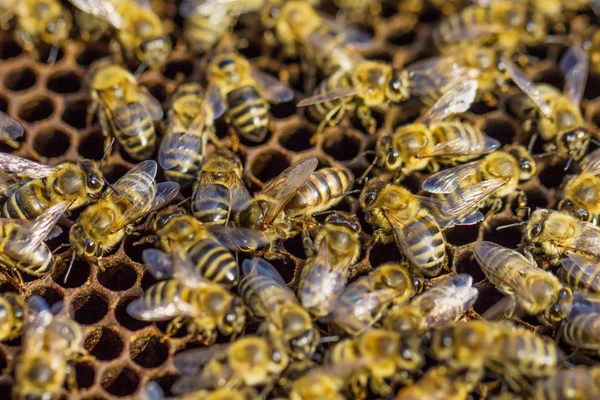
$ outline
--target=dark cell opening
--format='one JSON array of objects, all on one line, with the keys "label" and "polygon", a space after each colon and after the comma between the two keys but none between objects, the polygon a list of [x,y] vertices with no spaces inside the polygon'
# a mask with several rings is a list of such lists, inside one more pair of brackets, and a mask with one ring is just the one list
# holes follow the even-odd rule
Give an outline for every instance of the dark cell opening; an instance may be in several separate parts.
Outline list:
[{"label": "dark cell opening", "polygon": [[33,143],[33,147],[36,152],[42,156],[50,158],[61,156],[66,153],[70,146],[70,136],[66,133],[55,128],[51,128],[39,133],[35,137]]},{"label": "dark cell opening", "polygon": [[89,388],[94,384],[95,376],[95,371],[93,365],[90,363],[77,363],[75,366],[75,371],[77,382],[77,387],[80,389],[85,389]]},{"label": "dark cell opening", "polygon": [[22,91],[30,88],[35,85],[37,78],[36,74],[30,67],[24,67],[26,68],[21,68],[8,72],[4,81],[4,86],[9,89],[13,91]]},{"label": "dark cell opening", "polygon": [[134,331],[139,330],[151,324],[150,322],[140,321],[130,316],[127,312],[127,307],[135,298],[128,298],[120,301],[115,310],[115,316],[119,324],[130,331]]},{"label": "dark cell opening", "polygon": [[137,339],[131,344],[130,353],[131,359],[137,364],[145,368],[154,368],[159,366],[167,360],[169,353],[168,343],[161,341],[161,337],[155,336],[151,336],[147,337],[141,337]]},{"label": "dark cell opening", "polygon": [[163,74],[166,78],[171,79],[175,79],[179,75],[183,75],[183,77],[188,77],[193,73],[194,65],[193,60],[172,60],[166,64],[165,69]]},{"label": "dark cell opening", "polygon": [[73,300],[73,304],[75,311],[74,319],[81,324],[86,325],[95,323],[101,320],[108,313],[108,305],[107,301],[103,296],[96,292],[91,292],[91,293],[81,296]]},{"label": "dark cell opening", "polygon": [[56,93],[63,94],[74,93],[79,91],[81,87],[81,77],[76,73],[72,71],[61,71],[55,73],[49,77],[47,84],[48,89]]},{"label": "dark cell opening", "polygon": [[285,155],[279,152],[269,152],[261,154],[261,156],[256,158],[251,168],[252,173],[263,183],[272,179],[278,175],[288,167],[290,166],[290,163]]},{"label": "dark cell opening", "polygon": [[123,264],[109,265],[106,269],[98,274],[98,280],[101,285],[112,291],[122,291],[131,288],[135,283],[137,279],[137,274],[133,266]]},{"label": "dark cell opening", "polygon": [[117,367],[106,370],[101,380],[101,386],[109,394],[119,397],[124,397],[129,396],[136,392],[140,382],[140,379],[134,370],[126,367]]},{"label": "dark cell opening", "polygon": [[67,281],[65,283],[65,277],[68,269],[68,265],[70,262],[70,257],[63,261],[59,274],[55,276],[53,276],[53,280],[57,283],[62,287],[67,288],[75,288],[80,286],[84,284],[88,279],[90,275],[91,268],[89,264],[85,261],[81,259],[77,258],[74,262],[68,277]]},{"label": "dark cell opening", "polygon": [[69,125],[77,129],[82,129],[86,128],[87,124],[86,120],[87,116],[87,110],[89,103],[89,99],[82,99],[73,101],[66,104],[65,109],[62,115],[62,120]]},{"label": "dark cell opening", "polygon": [[31,100],[20,106],[18,114],[21,119],[27,122],[34,122],[47,119],[53,114],[54,110],[54,105],[52,101],[48,98],[36,98]]},{"label": "dark cell opening", "polygon": [[310,149],[313,146],[310,142],[311,137],[315,134],[315,130],[305,125],[301,125],[294,128],[283,132],[280,136],[279,140],[282,146],[289,150],[296,152],[299,152]]},{"label": "dark cell opening", "polygon": [[335,159],[341,161],[346,161],[354,159],[358,154],[360,150],[360,139],[356,137],[352,137],[344,134],[336,137],[327,138],[323,143],[323,151]]},{"label": "dark cell opening", "polygon": [[87,336],[84,343],[84,347],[88,352],[99,360],[106,361],[117,358],[123,350],[123,343],[118,333],[114,330],[106,328],[101,328],[95,330]]}]

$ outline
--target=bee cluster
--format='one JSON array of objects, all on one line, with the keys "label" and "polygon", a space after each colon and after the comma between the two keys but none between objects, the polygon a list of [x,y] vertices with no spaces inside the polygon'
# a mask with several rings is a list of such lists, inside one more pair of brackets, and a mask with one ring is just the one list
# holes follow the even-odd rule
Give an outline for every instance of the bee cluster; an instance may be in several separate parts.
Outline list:
[{"label": "bee cluster", "polygon": [[279,399],[462,399],[477,398],[590,399],[600,395],[600,229],[597,225],[600,212],[600,150],[594,150],[599,125],[600,35],[596,3],[588,0],[453,1],[429,0],[205,0],[173,1],[27,0],[23,4],[1,5],[0,72],[0,398]]}]

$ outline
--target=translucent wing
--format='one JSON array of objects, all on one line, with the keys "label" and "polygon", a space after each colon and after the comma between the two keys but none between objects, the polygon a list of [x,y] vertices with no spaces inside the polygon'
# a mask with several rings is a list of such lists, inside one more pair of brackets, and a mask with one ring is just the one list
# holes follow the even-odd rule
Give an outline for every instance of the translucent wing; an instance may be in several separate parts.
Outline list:
[{"label": "translucent wing", "polygon": [[220,358],[225,355],[231,344],[216,344],[209,347],[191,349],[177,354],[174,359],[174,365],[178,371],[184,374],[189,374],[195,372],[205,364],[215,358]]},{"label": "translucent wing", "polygon": [[547,118],[551,118],[552,114],[550,106],[544,99],[533,83],[526,77],[521,69],[511,61],[502,56],[501,61],[505,66],[507,72],[517,86],[530,98],[543,114]]},{"label": "translucent wing", "polygon": [[28,303],[28,307],[27,322],[35,328],[40,327],[46,327],[52,322],[53,318],[50,308],[48,304],[45,299],[38,295],[34,295],[29,298]]},{"label": "translucent wing", "polygon": [[251,73],[252,77],[256,80],[261,95],[271,103],[282,103],[290,101],[294,98],[294,94],[291,89],[274,77],[255,68],[252,68]]},{"label": "translucent wing", "polygon": [[[432,328],[453,320],[457,320],[464,312],[474,304],[478,296],[478,290],[471,285],[473,281],[471,276],[467,274],[459,274],[443,281],[433,288],[438,293],[434,296],[415,298],[415,301],[425,304],[428,311],[425,316],[425,320],[427,328]],[[433,294],[435,291],[431,290],[424,292],[421,296],[429,293]]]},{"label": "translucent wing", "polygon": [[411,64],[406,67],[410,81],[411,93],[420,96],[427,95],[433,91],[443,93],[452,85],[459,80],[465,80],[473,78],[479,73],[475,70],[463,67],[454,57],[434,57]]},{"label": "translucent wing", "polygon": [[587,53],[583,48],[581,44],[575,44],[570,47],[561,60],[560,67],[565,77],[565,88],[564,93],[575,105],[579,105],[582,99],[587,79],[589,63],[589,58]]},{"label": "translucent wing", "polygon": [[377,317],[386,305],[400,294],[392,289],[382,289],[366,293],[356,296],[353,290],[346,290],[341,296],[338,302],[331,307],[331,312],[335,323],[354,335],[364,332],[377,322]]},{"label": "translucent wing", "polygon": [[155,188],[156,192],[154,197],[150,198],[148,194],[140,196],[142,198],[133,198],[116,227],[115,231],[122,229],[126,226],[135,221],[152,212],[161,208],[175,198],[179,191],[179,184],[175,182],[161,182]]},{"label": "translucent wing", "polygon": [[143,86],[139,86],[138,88],[140,92],[139,100],[143,105],[149,113],[152,120],[157,121],[155,120],[160,120],[163,116],[163,110],[161,105],[159,101],[151,94],[147,88]]},{"label": "translucent wing", "polygon": [[145,249],[142,254],[142,258],[149,271],[154,278],[158,280],[162,280],[171,278],[173,274],[170,258],[168,254],[160,250],[156,249]]},{"label": "translucent wing", "polygon": [[171,242],[171,253],[169,254],[156,249],[145,249],[142,255],[144,262],[147,266],[149,271],[156,279],[161,280],[172,278],[177,280],[186,286],[194,288],[205,285],[210,283],[199,275],[196,271],[193,264],[182,247],[176,242]]},{"label": "translucent wing", "polygon": [[481,161],[476,161],[461,165],[445,170],[436,173],[430,176],[423,182],[422,187],[425,190],[432,193],[450,193],[456,190],[462,180],[476,173]]},{"label": "translucent wing", "polygon": [[104,194],[103,199],[115,201],[120,197],[126,196],[128,191],[141,192],[145,192],[151,188],[154,184],[154,180],[157,170],[157,165],[155,161],[151,160],[147,160],[140,163],[135,166],[119,179],[113,186],[114,190],[106,190]]},{"label": "translucent wing", "polygon": [[577,221],[579,231],[579,235],[574,235],[563,240],[555,240],[555,245],[565,248],[580,251],[580,252],[594,256],[600,256],[600,227],[587,222]]},{"label": "translucent wing", "polygon": [[48,166],[23,158],[5,153],[0,153],[0,184],[11,181],[20,179],[33,179],[42,178],[50,175],[57,170],[53,167]]},{"label": "translucent wing", "polygon": [[213,116],[214,119],[218,119],[226,110],[226,106],[221,95],[220,89],[216,86],[210,85],[206,92],[206,98],[208,103],[209,103],[214,115]]},{"label": "translucent wing", "polygon": [[304,185],[316,168],[318,164],[318,160],[314,157],[310,157],[298,161],[289,167],[278,176],[264,186],[259,193],[273,200],[264,218],[265,222],[270,223],[277,217],[287,203],[300,187]]},{"label": "translucent wing", "polygon": [[583,171],[590,173],[594,175],[600,175],[600,148],[594,151],[585,157],[581,163],[582,172]]},{"label": "translucent wing", "polygon": [[0,139],[4,138],[7,139],[15,139],[22,136],[24,132],[22,125],[16,120],[4,112],[0,112]]},{"label": "translucent wing", "polygon": [[265,260],[260,258],[254,258],[250,260],[244,260],[242,264],[242,275],[245,276],[253,275],[255,274],[267,277],[273,281],[284,287],[288,287],[281,276],[273,266],[272,264]]},{"label": "translucent wing", "polygon": [[580,291],[574,291],[573,296],[572,309],[569,318],[572,318],[578,315],[588,315],[591,313],[600,313],[600,296],[593,294],[587,293]]},{"label": "translucent wing", "polygon": [[188,167],[196,161],[197,155],[202,153],[203,143],[202,137],[194,134],[175,132],[169,132],[162,141],[158,156],[159,163],[163,169],[168,170],[175,168],[178,166]]},{"label": "translucent wing", "polygon": [[[418,153],[417,157],[423,158],[430,157],[457,156],[463,156],[487,154],[499,148],[501,143],[495,139],[482,134],[481,141],[474,141],[467,138],[458,138],[438,143],[436,145],[427,147]],[[459,123],[444,123],[451,126],[456,125]]]},{"label": "translucent wing", "polygon": [[596,293],[600,293],[600,264],[597,260],[573,252],[569,252],[568,257],[561,260],[563,270],[565,274],[573,280],[576,280],[580,282],[584,282],[588,289],[589,290]]},{"label": "translucent wing", "polygon": [[334,35],[338,35],[339,40],[343,41],[343,44],[351,45],[360,48],[368,47],[374,44],[373,38],[370,34],[352,26],[337,21],[329,16],[324,14],[319,14],[324,24],[328,26],[328,27]]},{"label": "translucent wing", "polygon": [[134,318],[145,321],[158,321],[167,320],[179,316],[196,316],[196,311],[192,305],[182,301],[179,296],[168,299],[164,297],[160,298],[153,298],[152,302],[146,301],[145,297],[144,297],[133,300],[127,307],[127,312]]},{"label": "translucent wing", "polygon": [[230,211],[241,211],[247,207],[251,199],[251,197],[246,187],[236,174],[231,173],[229,177],[228,188],[225,188],[223,185],[213,184],[202,174],[198,185],[194,194],[193,203],[193,209],[197,211],[209,211],[220,205],[221,201],[225,196],[229,198]]},{"label": "translucent wing", "polygon": [[114,7],[112,2],[107,0],[69,0],[75,7],[84,12],[105,20],[118,29],[122,27],[122,19],[120,15]]},{"label": "translucent wing", "polygon": [[435,123],[443,120],[450,115],[466,112],[474,101],[478,85],[478,80],[456,80],[443,94],[436,102],[420,119],[425,123]]},{"label": "translucent wing", "polygon": [[46,210],[32,222],[29,228],[29,232],[26,246],[23,247],[21,252],[22,254],[30,252],[37,248],[48,236],[52,231],[58,221],[71,204],[70,202],[63,202],[49,208]]},{"label": "translucent wing", "polygon": [[473,40],[489,35],[494,34],[501,33],[502,29],[506,29],[507,28],[499,25],[485,24],[479,25],[471,25],[462,29],[455,29],[448,33],[444,35],[445,41],[452,42],[460,42],[469,40]]},{"label": "translucent wing", "polygon": [[211,16],[222,12],[228,10],[232,7],[242,3],[242,0],[184,0],[180,7],[180,14],[184,17],[191,15]]},{"label": "translucent wing", "polygon": [[142,395],[144,400],[164,400],[165,396],[164,392],[159,384],[155,381],[149,381],[145,386]]},{"label": "translucent wing", "polygon": [[271,238],[265,234],[255,230],[243,228],[215,225],[211,225],[204,228],[209,231],[214,238],[225,247],[230,250],[249,249],[255,249],[271,242]]},{"label": "translucent wing", "polygon": [[348,97],[359,95],[367,93],[372,90],[368,88],[360,89],[356,89],[351,87],[347,87],[334,90],[309,97],[302,100],[296,105],[299,107],[304,107],[338,99]]}]

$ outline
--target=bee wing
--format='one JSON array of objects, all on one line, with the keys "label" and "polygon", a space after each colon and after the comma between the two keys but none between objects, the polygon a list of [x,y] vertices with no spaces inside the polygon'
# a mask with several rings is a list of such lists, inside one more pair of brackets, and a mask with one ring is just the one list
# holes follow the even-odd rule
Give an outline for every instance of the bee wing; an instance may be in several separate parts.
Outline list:
[{"label": "bee wing", "polygon": [[547,118],[551,118],[552,114],[550,106],[544,99],[533,83],[528,79],[520,68],[510,60],[502,56],[501,61],[505,66],[507,72],[514,82],[534,103],[544,115]]},{"label": "bee wing", "polygon": [[22,136],[24,132],[24,129],[20,123],[15,119],[11,117],[7,114],[3,112],[0,112],[0,138],[15,139]]},{"label": "bee wing", "polygon": [[444,93],[451,85],[460,80],[464,80],[474,78],[479,73],[475,70],[466,68],[459,63],[455,57],[433,57],[410,64],[406,68],[409,74],[411,92],[418,96],[427,94],[433,91]]},{"label": "bee wing", "polygon": [[[219,382],[228,381],[232,376],[234,372],[228,365],[221,365],[218,371],[212,371],[208,372],[202,371],[193,375],[186,375],[179,378],[172,386],[172,392],[177,395],[213,389],[219,387]],[[194,349],[197,350],[206,350],[204,349]]]},{"label": "bee wing", "polygon": [[21,254],[33,251],[35,249],[50,235],[58,221],[71,204],[71,202],[62,202],[51,207],[46,210],[31,223],[28,229],[29,233],[27,236],[27,244],[21,249]]},{"label": "bee wing", "polygon": [[151,94],[147,88],[143,86],[139,86],[140,96],[139,98],[141,103],[142,103],[149,113],[153,121],[159,120],[163,117],[164,113],[160,102]]},{"label": "bee wing", "polygon": [[206,100],[212,109],[213,113],[213,117],[216,121],[226,110],[226,105],[223,99],[220,91],[218,87],[214,85],[209,85],[209,86],[206,92]]},{"label": "bee wing", "polygon": [[589,284],[591,289],[596,293],[600,293],[600,281],[598,272],[600,267],[598,261],[594,259],[572,252],[568,252],[567,258],[563,258],[561,261],[563,268],[570,276],[576,276],[578,280]]},{"label": "bee wing", "polygon": [[443,94],[436,102],[421,118],[421,122],[428,124],[435,123],[443,120],[453,114],[462,113],[468,110],[475,99],[478,86],[478,80],[470,79],[472,80],[456,80]]},{"label": "bee wing", "polygon": [[462,29],[455,29],[445,34],[445,40],[448,41],[457,42],[477,39],[487,35],[501,33],[503,29],[507,29],[499,24],[480,24],[478,25],[471,25]]},{"label": "bee wing", "polygon": [[428,296],[422,296],[428,293],[428,290],[414,300],[423,304],[427,305],[428,311],[426,316],[427,326],[431,328],[448,321],[453,316],[459,317],[465,311],[473,305],[477,299],[478,295],[478,289],[472,286],[473,280],[471,276],[467,274],[458,274],[447,279],[439,283],[436,287],[440,288],[442,292],[448,294],[445,296],[439,296],[439,291],[435,297],[430,295],[435,293],[430,291]]},{"label": "bee wing", "polygon": [[148,214],[163,207],[174,198],[175,198],[179,191],[179,184],[175,182],[160,182],[156,187],[156,193],[154,198],[147,198],[150,196],[142,196],[144,200],[134,199],[138,202],[133,204],[124,211],[118,222],[115,226],[114,231],[118,231]]},{"label": "bee wing", "polygon": [[582,160],[581,165],[582,171],[590,173],[594,175],[600,175],[600,148],[594,151],[588,155]]},{"label": "bee wing", "polygon": [[212,16],[229,10],[232,6],[240,4],[242,0],[184,0],[180,7],[180,15],[184,17],[191,15]]},{"label": "bee wing", "polygon": [[573,291],[572,309],[569,318],[572,318],[578,315],[587,315],[593,313],[600,313],[600,298],[597,294],[593,294],[587,293],[580,291]]},{"label": "bee wing", "polygon": [[34,295],[29,298],[28,302],[28,306],[27,323],[36,328],[44,328],[50,325],[54,317],[52,313],[48,304],[44,298],[38,295]]},{"label": "bee wing", "polygon": [[142,254],[143,260],[152,276],[159,280],[163,280],[172,278],[176,279],[186,286],[193,287],[198,287],[206,284],[208,282],[195,271],[192,263],[182,247],[176,241],[171,244],[171,253],[169,254],[157,249],[145,249]]},{"label": "bee wing", "polygon": [[573,44],[560,61],[560,67],[565,77],[565,88],[564,93],[574,104],[579,105],[583,97],[585,87],[587,79],[589,63],[588,53],[584,50],[581,44]]},{"label": "bee wing", "polygon": [[580,234],[561,241],[555,241],[555,244],[564,248],[578,251],[594,256],[600,255],[600,227],[584,221],[577,221],[580,230]]},{"label": "bee wing", "polygon": [[[203,138],[195,134],[175,132],[169,132],[163,139],[158,156],[158,161],[162,168],[166,170],[170,170],[180,165],[186,167],[194,163],[198,154],[202,153],[203,143]],[[177,157],[170,157],[174,154]]]},{"label": "bee wing", "polygon": [[161,386],[155,381],[149,381],[144,387],[142,394],[143,400],[165,400],[165,394]]},{"label": "bee wing", "polygon": [[267,261],[263,259],[254,257],[252,260],[247,259],[243,261],[241,270],[243,276],[255,275],[259,275],[267,277],[280,285],[289,289],[281,276],[273,266]]},{"label": "bee wing", "polygon": [[209,347],[197,348],[185,351],[178,354],[174,357],[174,366],[181,374],[190,374],[195,372],[202,367],[208,362],[215,358],[222,358],[227,352],[230,346],[229,342],[224,344],[214,344]]},{"label": "bee wing", "polygon": [[178,298],[174,299],[167,299],[163,298],[159,299],[154,299],[152,303],[148,304],[143,297],[133,300],[127,307],[128,314],[137,319],[144,321],[164,321],[179,316],[196,316],[196,311],[192,305],[182,301]]},{"label": "bee wing", "polygon": [[306,98],[300,101],[297,105],[297,107],[304,107],[313,105],[342,98],[354,96],[363,94],[367,93],[372,90],[368,88],[360,89],[349,87],[345,87],[347,88],[342,88],[323,93]]},{"label": "bee wing", "polygon": [[216,240],[229,250],[250,249],[255,249],[271,242],[271,238],[265,234],[256,230],[237,227],[222,226],[216,225],[208,226],[204,228],[211,233]]},{"label": "bee wing", "polygon": [[155,161],[151,160],[146,160],[136,165],[118,180],[113,186],[114,190],[105,190],[103,198],[108,201],[116,201],[119,197],[126,196],[128,191],[145,192],[150,189],[153,184],[157,171],[157,165]]},{"label": "bee wing", "polygon": [[458,138],[442,142],[426,148],[416,155],[423,158],[428,157],[458,156],[479,155],[489,153],[500,147],[501,143],[496,139],[483,135],[483,143],[477,143],[467,138]]},{"label": "bee wing", "polygon": [[476,173],[481,161],[474,161],[466,164],[459,165],[455,167],[438,172],[426,178],[422,185],[423,189],[431,193],[449,193],[454,192],[462,180]]},{"label": "bee wing", "polygon": [[275,204],[269,208],[263,220],[270,223],[277,217],[283,208],[300,187],[304,185],[316,168],[318,164],[318,160],[314,157],[310,157],[298,161],[289,167],[279,175],[264,186],[260,193],[274,200]]},{"label": "bee wing", "polygon": [[319,14],[324,24],[328,26],[330,30],[340,38],[342,38],[344,44],[353,46],[357,48],[365,48],[374,44],[373,37],[368,33],[357,28],[340,22],[324,14]]},{"label": "bee wing", "polygon": [[95,16],[108,22],[119,30],[122,26],[122,20],[121,16],[115,8],[111,1],[103,0],[69,0],[72,5],[85,13]]},{"label": "bee wing", "polygon": [[[218,201],[223,195],[223,186],[210,183],[204,183],[200,182],[194,194],[193,203],[193,209],[197,211],[207,211],[212,209],[217,206]],[[240,211],[246,208],[250,202],[251,197],[247,189],[241,180],[235,174],[231,174],[229,181],[229,194],[230,210],[235,212]]]},{"label": "bee wing", "polygon": [[31,179],[42,178],[50,175],[56,171],[55,168],[13,155],[5,153],[0,153],[0,185],[4,183],[23,178],[27,178]]},{"label": "bee wing", "polygon": [[331,308],[331,312],[335,323],[340,326],[351,327],[354,332],[358,333],[366,331],[375,322],[374,317],[378,314],[380,310],[398,296],[398,292],[392,289],[380,289],[356,297],[352,290],[344,292],[336,303]]},{"label": "bee wing", "polygon": [[274,77],[255,68],[252,68],[251,73],[252,76],[258,84],[258,88],[262,97],[263,97],[273,104],[282,103],[290,101],[294,98],[294,92],[287,86]]}]

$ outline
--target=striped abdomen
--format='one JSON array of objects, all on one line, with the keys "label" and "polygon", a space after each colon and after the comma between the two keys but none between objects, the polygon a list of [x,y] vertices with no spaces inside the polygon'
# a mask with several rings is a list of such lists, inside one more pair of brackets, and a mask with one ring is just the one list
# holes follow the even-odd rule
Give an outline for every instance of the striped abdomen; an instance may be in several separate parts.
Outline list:
[{"label": "striped abdomen", "polygon": [[211,49],[223,35],[233,24],[233,19],[230,14],[225,13],[222,17],[216,24],[215,21],[211,21],[211,17],[199,15],[191,15],[186,18],[184,29],[184,36],[193,52],[205,52]]},{"label": "striped abdomen", "polygon": [[440,228],[434,218],[425,210],[421,210],[413,220],[406,221],[405,232],[403,232],[407,246],[405,249],[402,243],[397,244],[402,247],[406,257],[426,276],[437,276],[441,271],[446,261],[445,241]]},{"label": "striped abdomen", "polygon": [[313,173],[308,180],[296,193],[286,205],[285,210],[286,214],[290,216],[307,215],[326,210],[340,202],[343,198],[342,194],[348,191],[353,182],[353,174],[344,168],[325,168]]},{"label": "striped abdomen", "polygon": [[577,367],[561,370],[552,377],[537,384],[534,399],[539,400],[567,400],[582,399],[588,396],[596,395],[600,394],[600,368],[598,367],[577,366]]},{"label": "striped abdomen", "polygon": [[583,264],[575,262],[568,263],[563,261],[562,266],[557,272],[559,278],[569,286],[575,288],[583,289],[584,290],[595,293],[600,293],[600,266],[594,259],[590,259]]},{"label": "striped abdomen", "polygon": [[194,200],[194,216],[201,222],[205,224],[218,225],[224,225],[227,220],[231,206],[230,197],[230,192],[227,186],[220,184],[209,184],[212,188],[213,197],[209,198],[205,197],[199,198]]},{"label": "striped abdomen", "polygon": [[216,240],[210,238],[206,238],[198,241],[187,250],[188,255],[195,265],[196,271],[205,278],[222,285],[229,287],[237,284],[239,275],[236,261],[232,253]]},{"label": "striped abdomen", "polygon": [[2,206],[2,218],[24,219],[31,220],[36,218],[41,214],[49,207],[53,205],[51,192],[53,189],[52,180],[55,179],[51,176],[34,180],[26,183],[9,196]]},{"label": "striped abdomen", "polygon": [[254,316],[261,318],[268,318],[270,314],[276,310],[281,304],[288,303],[298,303],[292,292],[281,286],[276,282],[269,278],[264,276],[254,274],[246,276],[240,281],[239,288],[239,293],[246,305],[251,309]]},{"label": "striped abdomen", "polygon": [[152,309],[178,302],[182,302],[190,304],[195,304],[195,292],[183,284],[176,280],[168,280],[164,281],[160,281],[145,291],[145,292],[141,299],[146,309]]},{"label": "striped abdomen", "polygon": [[[462,42],[472,42],[469,38],[464,36],[464,32],[471,28],[475,29],[479,26],[489,26],[494,23],[493,12],[493,8],[476,5],[472,5],[464,9],[460,12],[452,15],[442,20],[434,32],[434,38],[438,46],[450,46],[459,44]],[[479,39],[477,37],[472,39]]]},{"label": "striped abdomen", "polygon": [[564,341],[570,345],[580,350],[584,350],[592,353],[599,354],[600,352],[600,313],[593,312],[589,312],[576,315],[572,317],[570,316],[567,318],[563,333]]},{"label": "striped abdomen", "polygon": [[270,116],[269,111],[269,105],[266,100],[262,98],[254,86],[247,85],[233,90],[228,93],[226,97],[228,108],[228,115],[233,125],[238,133],[245,138],[253,142],[259,142],[263,141],[268,131],[268,125]]},{"label": "striped abdomen", "polygon": [[[431,127],[431,133],[436,144],[444,142],[448,142],[459,139],[467,143],[469,148],[464,151],[468,153],[468,149],[482,149],[486,147],[486,137],[482,131],[472,125],[452,121],[454,122],[442,122]],[[452,157],[458,161],[464,161],[472,159],[480,155],[480,154],[473,150],[473,155],[469,156]]]},{"label": "striped abdomen", "polygon": [[23,251],[24,247],[28,245],[29,236],[27,231],[23,230],[20,225],[9,222],[4,223],[0,223],[0,264],[6,264],[10,268],[17,268],[37,277],[45,274],[51,272],[53,265],[53,255],[45,243],[41,243],[36,247],[26,252]]},{"label": "striped abdomen", "polygon": [[[187,154],[191,150],[180,147],[168,149],[163,153],[163,149],[161,146],[161,156],[164,155],[166,165],[173,165],[173,167],[164,170],[166,176],[168,180],[179,183],[182,187],[186,187],[196,179],[197,174],[201,167],[204,157],[203,151],[193,153],[193,160],[190,159]],[[188,135],[191,133],[179,132],[174,132],[170,135],[176,135],[181,138],[184,135]],[[163,139],[163,142],[168,138]]]},{"label": "striped abdomen", "polygon": [[111,122],[114,134],[117,139],[129,156],[136,160],[145,160],[150,158],[154,152],[156,145],[156,135],[153,121],[148,112],[140,102],[133,102],[119,107],[111,113],[112,117]]},{"label": "striped abdomen", "polygon": [[[331,120],[335,121],[340,120],[343,118],[347,110],[351,107],[351,103],[354,98],[355,97],[351,96],[328,101],[325,101],[308,107],[308,115],[313,122],[319,123],[327,117]],[[323,95],[334,90],[345,88],[351,86],[350,78],[347,72],[342,70],[339,70],[320,83],[314,90],[313,95]],[[333,115],[329,115],[335,107],[340,108]]]},{"label": "striped abdomen", "polygon": [[298,287],[298,295],[301,305],[316,317],[323,317],[328,314],[335,301],[343,291],[346,283],[347,277],[338,271],[332,270],[331,266],[313,263],[310,258],[302,270]]}]

